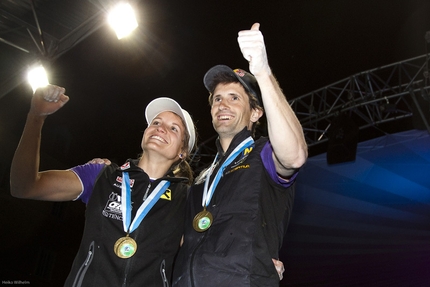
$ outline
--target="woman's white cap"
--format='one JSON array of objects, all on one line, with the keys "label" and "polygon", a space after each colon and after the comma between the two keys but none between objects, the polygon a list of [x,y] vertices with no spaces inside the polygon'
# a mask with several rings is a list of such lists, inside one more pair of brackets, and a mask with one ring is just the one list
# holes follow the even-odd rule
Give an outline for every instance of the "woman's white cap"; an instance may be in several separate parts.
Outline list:
[{"label": "woman's white cap", "polygon": [[150,124],[155,117],[161,113],[167,111],[173,112],[182,118],[186,125],[187,130],[189,135],[188,150],[190,154],[195,144],[195,131],[194,124],[189,114],[186,110],[182,109],[180,105],[174,100],[170,98],[165,97],[161,97],[155,99],[148,104],[145,111],[145,115],[147,123]]}]

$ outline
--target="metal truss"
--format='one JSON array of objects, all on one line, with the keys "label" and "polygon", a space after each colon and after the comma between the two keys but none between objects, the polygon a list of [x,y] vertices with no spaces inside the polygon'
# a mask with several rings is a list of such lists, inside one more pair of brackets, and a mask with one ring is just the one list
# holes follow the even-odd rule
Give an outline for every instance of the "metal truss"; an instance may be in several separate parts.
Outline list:
[{"label": "metal truss", "polygon": [[426,120],[429,111],[418,103],[423,100],[429,102],[429,76],[428,65],[430,54],[426,54],[421,56],[356,74],[320,89],[291,100],[290,103],[303,127],[307,143],[310,147],[328,140],[327,132],[334,118],[342,114],[347,114],[352,121],[358,126],[360,130],[380,124],[412,116],[417,111],[422,118],[428,131],[430,132],[429,124]]},{"label": "metal truss", "polygon": [[58,2],[53,0],[17,0],[15,1],[0,1],[0,45],[2,49],[2,62],[0,84],[0,98],[22,83],[24,71],[30,66],[36,63],[41,63],[48,65],[104,25],[104,12],[97,3],[92,3],[86,0],[71,0]]},{"label": "metal truss", "polygon": [[[428,67],[430,53],[414,58],[356,74],[327,86],[294,99],[289,102],[302,125],[308,146],[311,147],[328,141],[328,132],[334,119],[341,115],[345,115],[355,123],[360,130],[377,126],[384,123],[392,122],[411,117],[417,112],[425,125],[426,129],[430,132],[428,119],[430,112],[430,88],[429,79],[430,75]],[[205,167],[215,155],[216,151],[206,145],[211,141],[207,140],[200,145],[193,156],[192,166],[198,171]]]}]

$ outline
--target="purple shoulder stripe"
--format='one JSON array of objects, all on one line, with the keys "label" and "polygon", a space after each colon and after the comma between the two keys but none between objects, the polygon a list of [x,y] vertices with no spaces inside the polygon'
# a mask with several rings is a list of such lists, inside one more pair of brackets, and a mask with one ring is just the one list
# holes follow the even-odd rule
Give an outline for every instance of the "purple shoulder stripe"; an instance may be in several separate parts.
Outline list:
[{"label": "purple shoulder stripe", "polygon": [[76,166],[70,169],[79,177],[83,186],[83,190],[77,199],[79,199],[86,204],[87,204],[90,197],[92,193],[95,182],[100,172],[105,166],[104,164],[97,164],[87,163],[87,164]]},{"label": "purple shoulder stripe", "polygon": [[273,149],[270,143],[270,141],[267,141],[261,152],[260,156],[261,156],[265,168],[269,174],[273,181],[281,185],[286,188],[292,185],[294,182],[298,173],[298,171],[293,174],[289,181],[285,180],[284,180],[278,176],[276,170],[272,156]]}]

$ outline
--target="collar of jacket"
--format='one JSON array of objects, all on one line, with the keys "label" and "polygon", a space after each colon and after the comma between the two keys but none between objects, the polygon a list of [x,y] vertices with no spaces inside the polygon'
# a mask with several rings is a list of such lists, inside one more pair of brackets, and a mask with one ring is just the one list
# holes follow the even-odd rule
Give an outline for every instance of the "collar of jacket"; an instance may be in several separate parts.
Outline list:
[{"label": "collar of jacket", "polygon": [[217,166],[213,172],[212,174],[216,173],[218,169],[222,164],[231,152],[243,141],[250,136],[251,136],[251,132],[245,127],[242,131],[235,135],[230,144],[226,152],[224,153],[218,137],[216,141],[216,145],[218,152],[218,162]]},{"label": "collar of jacket", "polygon": [[[154,183],[158,182],[162,180],[166,180],[172,183],[187,182],[188,182],[188,178],[184,177],[175,177],[172,170],[169,170],[164,176],[155,180]],[[130,165],[130,167],[125,170],[121,169],[121,167],[117,167],[117,171],[121,172],[126,171],[143,171],[138,165],[139,159],[128,159],[127,161]],[[146,173],[145,171],[146,176],[148,176]]]},{"label": "collar of jacket", "polygon": [[251,136],[251,132],[245,127],[242,131],[235,135],[230,144],[225,154],[220,143],[219,136],[216,141],[216,145],[219,156],[220,157],[224,157],[232,152],[235,148],[238,145],[244,140],[250,136]]}]

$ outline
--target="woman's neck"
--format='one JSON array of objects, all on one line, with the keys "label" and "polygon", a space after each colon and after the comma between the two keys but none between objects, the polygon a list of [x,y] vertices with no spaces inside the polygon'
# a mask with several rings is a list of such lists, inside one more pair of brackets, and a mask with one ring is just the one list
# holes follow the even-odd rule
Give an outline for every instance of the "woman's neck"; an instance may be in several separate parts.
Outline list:
[{"label": "woman's neck", "polygon": [[163,177],[168,171],[171,167],[173,163],[173,161],[168,160],[164,157],[153,155],[146,154],[144,153],[140,159],[138,165],[139,167],[147,173],[150,178],[155,178],[155,179]]}]

